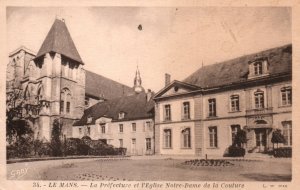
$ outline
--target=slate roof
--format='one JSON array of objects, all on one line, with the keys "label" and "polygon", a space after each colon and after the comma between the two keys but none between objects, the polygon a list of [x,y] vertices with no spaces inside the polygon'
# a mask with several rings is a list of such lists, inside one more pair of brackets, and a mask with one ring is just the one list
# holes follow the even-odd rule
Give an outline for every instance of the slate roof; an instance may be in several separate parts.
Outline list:
[{"label": "slate roof", "polygon": [[237,83],[249,80],[247,78],[249,73],[248,64],[250,62],[260,58],[267,58],[269,63],[269,76],[276,75],[283,73],[291,73],[292,69],[292,44],[279,47],[270,49],[256,53],[239,57],[234,59],[211,65],[204,66],[204,67],[199,69],[182,81],[184,82],[198,86],[204,88],[208,88]]},{"label": "slate roof", "polygon": [[64,21],[57,19],[54,22],[43,43],[37,54],[37,58],[45,54],[50,52],[54,52],[59,53],[65,56],[82,64],[84,64],[77,50],[69,32],[66,25]]},{"label": "slate roof", "polygon": [[133,88],[127,86],[95,73],[86,70],[86,78],[85,93],[88,95],[100,98],[101,99],[114,99],[123,96],[134,94],[134,92]]},{"label": "slate roof", "polygon": [[[75,122],[74,126],[82,126],[87,124],[87,118],[92,117],[92,122],[89,124],[94,124],[96,120],[101,117],[112,118],[112,121],[122,121],[134,120],[150,118],[154,118],[154,102],[151,98],[148,102],[147,99],[147,95],[144,91],[140,93],[109,100],[108,101],[100,102],[85,110],[84,114],[79,121]],[[118,118],[120,112],[125,112],[125,119],[119,120]]]}]

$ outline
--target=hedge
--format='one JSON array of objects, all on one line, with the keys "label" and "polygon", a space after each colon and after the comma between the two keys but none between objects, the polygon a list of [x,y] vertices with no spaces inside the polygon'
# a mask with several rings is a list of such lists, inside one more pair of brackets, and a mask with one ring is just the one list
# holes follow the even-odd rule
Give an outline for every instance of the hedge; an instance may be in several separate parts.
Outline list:
[{"label": "hedge", "polygon": [[277,148],[273,150],[273,156],[276,157],[286,157],[291,158],[292,156],[292,148],[290,147],[279,147],[281,148]]},{"label": "hedge", "polygon": [[245,155],[245,149],[241,147],[231,146],[228,148],[228,156],[231,157],[244,157]]}]

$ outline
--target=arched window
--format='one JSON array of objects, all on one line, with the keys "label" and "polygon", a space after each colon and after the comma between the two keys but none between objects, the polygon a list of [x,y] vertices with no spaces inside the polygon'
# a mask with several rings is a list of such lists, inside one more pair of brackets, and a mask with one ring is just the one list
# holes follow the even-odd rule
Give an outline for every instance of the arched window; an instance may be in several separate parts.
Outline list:
[{"label": "arched window", "polygon": [[190,128],[184,128],[186,129],[182,130],[181,134],[182,138],[182,147],[185,148],[191,148],[191,135]]},{"label": "arched window", "polygon": [[43,85],[41,83],[38,87],[37,94],[37,100],[38,102],[43,99],[44,91]]},{"label": "arched window", "polygon": [[65,113],[69,114],[71,110],[71,93],[69,89],[65,88],[61,91],[60,104],[60,111],[61,113]]},{"label": "arched window", "polygon": [[255,108],[257,109],[264,108],[264,92],[260,90],[257,90],[254,94],[255,104]]}]

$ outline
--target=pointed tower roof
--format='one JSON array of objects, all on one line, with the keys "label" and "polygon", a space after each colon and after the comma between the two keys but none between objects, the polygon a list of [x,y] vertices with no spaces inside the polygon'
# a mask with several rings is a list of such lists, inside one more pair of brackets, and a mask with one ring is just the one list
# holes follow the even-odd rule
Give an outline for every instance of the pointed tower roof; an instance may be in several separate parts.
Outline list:
[{"label": "pointed tower roof", "polygon": [[43,43],[37,54],[37,58],[47,53],[52,52],[60,53],[61,54],[82,64],[84,64],[77,50],[69,32],[65,23],[64,20],[62,20],[56,19],[54,22]]}]

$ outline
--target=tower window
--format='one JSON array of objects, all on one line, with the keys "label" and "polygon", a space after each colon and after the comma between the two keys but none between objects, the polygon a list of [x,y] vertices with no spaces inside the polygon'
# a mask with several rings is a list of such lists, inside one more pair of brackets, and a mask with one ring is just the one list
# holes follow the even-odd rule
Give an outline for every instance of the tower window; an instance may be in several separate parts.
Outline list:
[{"label": "tower window", "polygon": [[62,99],[60,102],[60,112],[63,113],[64,111],[64,101]]},{"label": "tower window", "polygon": [[70,113],[70,102],[67,102],[66,105],[66,112],[69,113]]}]

